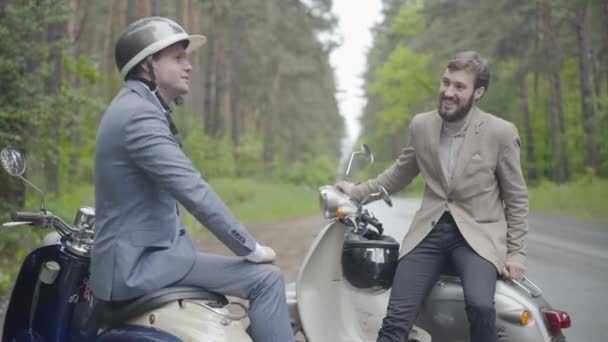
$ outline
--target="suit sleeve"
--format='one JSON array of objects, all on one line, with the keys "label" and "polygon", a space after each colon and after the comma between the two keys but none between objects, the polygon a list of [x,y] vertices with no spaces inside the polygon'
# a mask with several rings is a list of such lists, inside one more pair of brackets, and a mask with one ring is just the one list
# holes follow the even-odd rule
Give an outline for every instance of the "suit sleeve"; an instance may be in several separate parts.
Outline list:
[{"label": "suit sleeve", "polygon": [[412,120],[409,127],[408,139],[405,148],[402,149],[397,159],[392,166],[375,178],[355,186],[349,195],[353,198],[360,201],[366,196],[378,191],[379,186],[383,186],[387,191],[390,194],[400,191],[410,183],[420,172],[416,158],[416,153],[413,142],[414,140],[414,126],[415,120]]},{"label": "suit sleeve", "polygon": [[204,225],[235,254],[241,256],[247,255],[255,250],[256,240],[239,222],[207,182],[203,179],[190,160],[183,152],[170,130],[163,113],[151,111],[136,113],[129,119],[124,128],[124,144],[129,155],[133,162],[161,187],[167,191],[193,215],[200,223]]},{"label": "suit sleeve", "polygon": [[527,255],[525,250],[526,244],[526,238],[528,231],[528,215],[529,209],[528,194],[520,163],[520,141],[517,129],[512,123],[507,135],[503,136],[498,159],[497,172],[501,195],[504,205],[505,215],[507,223],[507,261],[514,261],[525,265]]}]

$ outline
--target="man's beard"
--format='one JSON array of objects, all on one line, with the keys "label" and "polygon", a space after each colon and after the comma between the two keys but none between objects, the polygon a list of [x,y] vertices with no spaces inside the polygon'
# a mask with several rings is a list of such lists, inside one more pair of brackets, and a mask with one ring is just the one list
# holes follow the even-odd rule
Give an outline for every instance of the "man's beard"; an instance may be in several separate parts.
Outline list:
[{"label": "man's beard", "polygon": [[[438,113],[445,121],[450,122],[456,122],[461,120],[466,117],[472,107],[474,99],[474,95],[472,93],[465,106],[461,107],[455,112],[450,115],[442,110],[442,102],[446,99],[441,93],[439,97],[438,108]],[[454,103],[457,105],[459,103]]]}]

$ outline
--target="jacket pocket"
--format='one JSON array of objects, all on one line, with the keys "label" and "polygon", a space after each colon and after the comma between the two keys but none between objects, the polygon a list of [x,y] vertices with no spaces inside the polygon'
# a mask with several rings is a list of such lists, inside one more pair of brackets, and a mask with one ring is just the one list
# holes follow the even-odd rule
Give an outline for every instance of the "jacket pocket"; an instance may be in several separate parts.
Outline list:
[{"label": "jacket pocket", "polygon": [[492,223],[496,222],[500,220],[500,216],[497,212],[496,203],[487,193],[483,193],[478,195],[473,198],[473,212],[475,221],[482,224],[487,223]]},{"label": "jacket pocket", "polygon": [[163,232],[155,231],[142,230],[138,231],[130,232],[129,237],[131,245],[138,247],[154,247],[165,248],[170,247],[172,243],[170,238]]}]

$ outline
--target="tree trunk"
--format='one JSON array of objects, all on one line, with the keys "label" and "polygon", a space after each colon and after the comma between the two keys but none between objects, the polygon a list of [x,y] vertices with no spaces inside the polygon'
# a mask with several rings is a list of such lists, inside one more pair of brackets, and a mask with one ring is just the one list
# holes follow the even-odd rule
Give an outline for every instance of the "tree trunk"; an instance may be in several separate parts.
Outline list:
[{"label": "tree trunk", "polygon": [[127,0],[127,23],[131,23],[137,19],[137,0]]},{"label": "tree trunk", "polygon": [[150,8],[151,2],[150,4],[151,0],[137,0],[137,19],[145,17],[150,16],[151,12],[151,6]]},{"label": "tree trunk", "polygon": [[1,19],[4,15],[6,6],[8,4],[9,0],[0,0],[0,17]]},{"label": "tree trunk", "polygon": [[[594,85],[594,91],[595,99],[601,98],[602,94],[601,72],[602,68],[600,63],[601,57],[600,53],[596,53],[592,47],[591,49],[591,73]],[[596,101],[595,105],[598,111],[598,112],[602,112],[601,101]]]},{"label": "tree trunk", "polygon": [[552,21],[552,15],[551,0],[543,0],[542,5],[543,36],[544,44],[544,51],[547,64],[547,71],[550,84],[551,93],[550,97],[552,141],[553,165],[554,169],[553,176],[554,181],[558,183],[563,183],[569,178],[568,163],[565,141],[565,128],[560,74],[561,62],[561,57],[556,46],[554,29]]},{"label": "tree trunk", "polygon": [[522,104],[522,108],[524,127],[524,131],[527,167],[527,177],[529,181],[535,181],[538,179],[534,140],[532,130],[529,106],[529,101],[527,85],[527,74],[526,70],[520,70],[518,77],[519,79],[519,87]]},{"label": "tree trunk", "polygon": [[155,16],[157,16],[161,15],[161,0],[152,0],[152,5],[151,14]]},{"label": "tree trunk", "polygon": [[[88,12],[88,6],[90,2],[78,0],[70,0],[70,15],[68,21],[68,37],[72,44],[72,56],[76,61],[80,57],[82,49],[82,41],[80,38]],[[79,118],[82,114],[77,106],[73,104],[74,108],[73,113],[66,125],[66,130],[70,136],[69,137],[72,147],[72,151],[70,151],[70,168],[68,172],[71,175],[76,175],[78,170],[79,162],[79,148],[82,144],[79,124],[80,120]],[[69,82],[72,87],[76,89],[80,87],[80,80],[72,74],[69,78]]]},{"label": "tree trunk", "polygon": [[114,29],[113,25],[115,22],[114,12],[115,0],[108,0],[108,11],[106,27],[107,28],[104,32],[104,36],[103,50],[105,53],[102,62],[105,66],[105,74],[108,74],[114,70],[113,48],[113,33]]},{"label": "tree trunk", "polygon": [[[193,65],[191,91],[191,95],[187,97],[190,112],[195,113],[200,112],[200,109],[203,108],[204,100],[204,87],[203,83],[204,77],[204,71],[202,62],[204,57],[204,52],[208,45],[205,46],[192,54],[191,61]],[[207,18],[201,15],[200,3],[195,2],[190,12],[191,31],[195,34],[206,34],[202,27],[202,23],[207,21]]]},{"label": "tree trunk", "polygon": [[231,46],[230,55],[230,68],[229,75],[230,81],[229,85],[232,90],[230,100],[231,98],[231,136],[234,146],[239,146],[242,127],[241,103],[240,100],[240,85],[233,76],[238,75],[241,66],[242,56],[242,47],[244,42],[245,28],[242,20],[238,20],[235,24],[235,31]]},{"label": "tree trunk", "polygon": [[216,36],[216,52],[214,64],[216,71],[215,90],[212,110],[210,114],[212,117],[212,127],[210,127],[210,134],[214,137],[222,137],[224,128],[223,119],[223,108],[222,106],[224,95],[226,91],[226,61],[224,45],[224,29],[220,26]]},{"label": "tree trunk", "polygon": [[212,136],[213,130],[213,114],[212,112],[215,107],[214,102],[216,98],[215,93],[216,87],[215,83],[216,77],[216,66],[214,63],[216,59],[215,57],[216,53],[216,34],[217,24],[216,15],[213,8],[211,8],[210,13],[211,16],[209,33],[207,37],[208,38],[206,50],[207,50],[206,63],[205,72],[206,70],[204,90],[203,119],[205,132],[208,136]]},{"label": "tree trunk", "polygon": [[[46,80],[46,94],[54,99],[61,97],[62,83],[62,73],[63,59],[61,47],[59,43],[66,29],[65,22],[56,22],[49,25],[46,32],[46,40],[50,46],[49,58],[52,71]],[[58,145],[60,141],[60,113],[55,113],[51,112],[46,129],[48,130],[49,138],[48,150],[45,154],[45,173],[48,191],[57,194],[59,193],[59,150]]]},{"label": "tree trunk", "polygon": [[595,141],[593,126],[595,113],[594,112],[594,104],[592,86],[590,41],[589,30],[588,12],[589,2],[585,1],[583,5],[576,10],[576,28],[578,48],[578,56],[580,80],[581,102],[583,118],[583,123],[585,147],[585,166],[595,169],[597,168],[597,151]]},{"label": "tree trunk", "polygon": [[[600,72],[603,70],[603,76],[606,83],[606,89],[608,89],[608,66],[605,61],[608,60],[608,39],[602,39],[603,43],[604,63],[600,63],[601,67]],[[608,37],[608,0],[604,0],[603,5],[603,12],[602,21],[604,25],[604,37]],[[599,78],[599,72],[598,75]]]},{"label": "tree trunk", "polygon": [[179,24],[188,31],[190,28],[190,24],[189,15],[191,11],[191,0],[180,0],[178,3],[178,17],[180,21]]},{"label": "tree trunk", "polygon": [[270,91],[269,104],[265,118],[264,129],[264,135],[263,146],[262,159],[266,167],[269,168],[274,161],[276,152],[275,139],[277,134],[275,130],[274,123],[277,116],[282,74],[282,66],[280,62],[279,63],[273,79],[271,89]]}]

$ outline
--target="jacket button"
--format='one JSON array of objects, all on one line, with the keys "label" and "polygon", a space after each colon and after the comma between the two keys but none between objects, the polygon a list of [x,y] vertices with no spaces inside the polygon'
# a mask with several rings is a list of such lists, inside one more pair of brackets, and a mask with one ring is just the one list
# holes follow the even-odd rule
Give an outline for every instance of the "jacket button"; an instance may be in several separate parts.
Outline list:
[{"label": "jacket button", "polygon": [[436,222],[434,221],[432,221],[431,224],[432,227],[435,226]]}]

